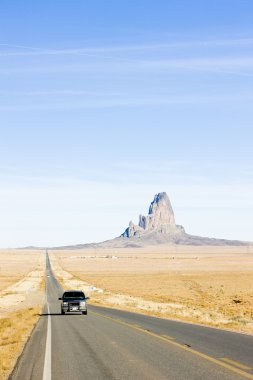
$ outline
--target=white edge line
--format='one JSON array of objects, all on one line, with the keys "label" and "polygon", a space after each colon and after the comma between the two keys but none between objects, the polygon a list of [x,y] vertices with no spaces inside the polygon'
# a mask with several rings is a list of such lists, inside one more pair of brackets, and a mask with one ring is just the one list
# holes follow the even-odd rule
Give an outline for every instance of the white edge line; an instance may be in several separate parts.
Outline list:
[{"label": "white edge line", "polygon": [[[44,363],[43,376],[43,380],[51,380],[51,318],[49,304],[47,299],[47,309],[48,315],[47,332],[46,345]],[[46,287],[46,300],[47,298],[47,285]]]}]

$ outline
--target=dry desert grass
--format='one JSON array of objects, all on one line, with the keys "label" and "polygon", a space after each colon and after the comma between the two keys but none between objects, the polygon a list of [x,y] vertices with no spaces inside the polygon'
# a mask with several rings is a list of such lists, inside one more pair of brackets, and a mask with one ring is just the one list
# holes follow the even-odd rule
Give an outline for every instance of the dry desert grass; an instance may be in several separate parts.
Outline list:
[{"label": "dry desert grass", "polygon": [[39,314],[41,310],[41,306],[37,306],[32,308],[24,309],[11,313],[7,316],[0,319],[0,354],[1,358],[0,365],[0,379],[2,380],[6,378],[11,370],[15,364],[18,355],[22,350],[34,326],[38,319]]},{"label": "dry desert grass", "polygon": [[12,369],[18,356],[21,352],[34,326],[38,319],[44,299],[44,282],[45,260],[44,252],[40,251],[22,250],[0,250],[0,296],[0,354],[1,358],[0,365],[0,379],[2,380],[6,378]]},{"label": "dry desert grass", "polygon": [[252,289],[253,277],[253,247],[159,247],[157,253],[154,248],[133,250],[121,249],[108,250],[56,251],[50,253],[60,280],[65,287],[71,287],[75,284],[87,288],[87,284],[102,290],[92,292],[91,302],[102,305],[143,312],[149,314],[209,325],[224,328],[231,328],[238,331],[253,332],[253,293]]}]

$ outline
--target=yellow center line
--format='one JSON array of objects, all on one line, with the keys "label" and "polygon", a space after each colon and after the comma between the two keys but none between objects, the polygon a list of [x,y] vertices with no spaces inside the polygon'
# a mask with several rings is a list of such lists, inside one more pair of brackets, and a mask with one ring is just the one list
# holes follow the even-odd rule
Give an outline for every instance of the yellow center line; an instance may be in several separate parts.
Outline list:
[{"label": "yellow center line", "polygon": [[136,328],[140,328],[142,327],[136,324],[132,324],[130,325]]},{"label": "yellow center line", "polygon": [[227,358],[221,358],[219,359],[233,365],[245,370],[252,370],[252,368],[245,365],[234,360]]},{"label": "yellow center line", "polygon": [[[215,358],[193,349],[177,342],[173,340],[163,336],[144,329],[140,327],[123,321],[113,317],[107,316],[104,315],[99,313],[90,311],[90,313],[91,313],[100,317],[110,320],[119,324],[146,334],[148,335],[164,341],[171,345],[173,345],[183,350],[191,353],[199,357],[200,357],[229,370],[240,375],[245,378],[253,380],[253,374],[248,373],[244,371],[241,369],[237,368],[226,362]],[[234,361],[233,364],[235,365]]]},{"label": "yellow center line", "polygon": [[168,335],[160,335],[163,337],[169,340],[174,340],[175,338]]}]

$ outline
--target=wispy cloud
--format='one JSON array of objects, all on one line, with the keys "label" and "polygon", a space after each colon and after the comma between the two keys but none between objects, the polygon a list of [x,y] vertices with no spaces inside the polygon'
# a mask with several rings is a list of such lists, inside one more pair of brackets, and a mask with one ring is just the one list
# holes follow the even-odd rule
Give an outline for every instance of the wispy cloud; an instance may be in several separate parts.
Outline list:
[{"label": "wispy cloud", "polygon": [[61,90],[45,90],[17,91],[0,91],[0,96],[17,96],[17,97],[21,96],[28,97],[33,96],[37,97],[58,96],[84,96],[93,97],[114,96],[116,97],[121,96],[125,94],[117,92],[96,91],[80,90],[63,89]]},{"label": "wispy cloud", "polygon": [[[92,73],[119,73],[130,74],[134,72],[144,74],[148,72],[153,72],[168,73],[177,71],[192,72],[203,72],[227,75],[252,77],[253,63],[253,57],[249,50],[241,50],[242,47],[252,47],[253,43],[253,38],[233,38],[229,39],[217,38],[212,40],[208,39],[178,41],[174,41],[158,43],[138,44],[118,46],[103,46],[57,49],[39,47],[4,43],[0,43],[0,58],[35,57],[45,57],[55,56],[62,60],[56,62],[47,60],[42,64],[40,60],[36,65],[32,62],[27,64],[22,63],[18,65],[10,66],[4,66],[4,60],[0,73],[4,75],[8,73],[13,74],[31,75],[41,73],[55,74],[60,73],[83,73],[87,72]],[[177,54],[173,56],[174,49],[181,49],[187,53],[185,58],[178,58]],[[211,48],[227,47],[229,50],[208,50],[210,56],[206,57],[207,51],[201,49],[206,47]],[[79,60],[70,60],[71,57],[79,57]],[[167,53],[173,54],[170,58],[166,57]],[[157,59],[153,59],[155,50]],[[235,48],[239,49],[235,55]]]},{"label": "wispy cloud", "polygon": [[[112,57],[96,56],[94,60],[78,63],[68,62],[50,63],[31,65],[23,65],[11,67],[4,67],[0,69],[0,74],[5,75],[8,73],[13,74],[31,75],[41,73],[55,74],[66,73],[104,73],[113,74],[117,73],[130,74],[135,72],[142,75],[151,72],[159,73],[182,72],[204,72],[225,74],[229,75],[252,76],[253,66],[253,56],[249,55],[248,56],[222,57],[202,57],[192,58],[192,57],[180,59],[175,58],[167,59],[152,59],[126,60],[124,59],[119,62]],[[115,60],[112,62],[107,58]]]},{"label": "wispy cloud", "polygon": [[[6,48],[17,49],[14,51],[8,51],[8,50],[0,52],[0,56],[18,56],[41,55],[85,55],[91,53],[129,52],[133,51],[158,50],[177,48],[209,47],[214,47],[245,46],[245,47],[253,45],[253,38],[234,38],[232,39],[196,40],[180,41],[159,43],[139,44],[119,46],[108,46],[88,47],[84,47],[72,49],[54,49],[30,46],[12,44],[4,43],[0,43],[1,47]],[[115,59],[116,57],[109,57]]]},{"label": "wispy cloud", "polygon": [[198,105],[200,104],[225,103],[230,103],[241,101],[253,102],[253,94],[231,94],[229,95],[201,95],[197,96],[193,95],[183,96],[158,97],[146,98],[142,97],[138,98],[134,97],[118,98],[120,97],[111,98],[85,99],[76,101],[58,102],[43,103],[0,105],[0,111],[14,112],[17,111],[29,111],[52,110],[56,110],[91,109],[123,107],[159,106],[164,106],[186,104]]},{"label": "wispy cloud", "polygon": [[91,58],[96,58],[122,61],[131,62],[135,60],[133,59],[126,58],[120,57],[97,54],[95,53],[111,52],[119,50],[112,50],[109,48],[90,48],[68,49],[47,49],[20,45],[16,45],[0,44],[0,46],[5,46],[14,47],[22,50],[0,52],[0,57],[11,57],[42,56],[83,56]]}]

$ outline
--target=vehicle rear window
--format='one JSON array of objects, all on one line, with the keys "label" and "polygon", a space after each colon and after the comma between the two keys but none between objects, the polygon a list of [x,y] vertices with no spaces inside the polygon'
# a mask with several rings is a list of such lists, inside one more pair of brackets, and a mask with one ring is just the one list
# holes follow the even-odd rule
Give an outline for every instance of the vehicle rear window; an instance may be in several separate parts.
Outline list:
[{"label": "vehicle rear window", "polygon": [[66,299],[84,299],[85,297],[84,293],[82,292],[66,292],[63,294],[63,298]]}]

